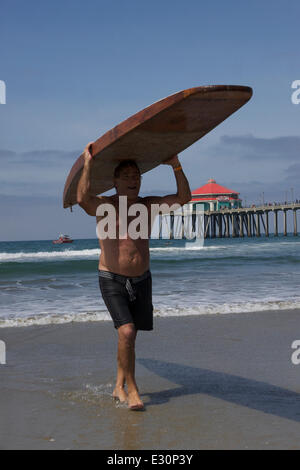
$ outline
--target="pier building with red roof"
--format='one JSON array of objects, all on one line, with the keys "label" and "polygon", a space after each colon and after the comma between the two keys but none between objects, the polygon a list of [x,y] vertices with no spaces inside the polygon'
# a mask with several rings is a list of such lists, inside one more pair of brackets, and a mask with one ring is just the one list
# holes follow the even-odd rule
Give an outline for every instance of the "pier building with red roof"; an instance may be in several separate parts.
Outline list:
[{"label": "pier building with red roof", "polygon": [[193,205],[193,209],[196,209],[196,204],[202,204],[203,211],[216,211],[221,210],[224,208],[234,209],[242,207],[242,201],[239,197],[240,193],[220,185],[213,179],[211,177],[206,184],[192,191],[192,200],[188,203]]}]

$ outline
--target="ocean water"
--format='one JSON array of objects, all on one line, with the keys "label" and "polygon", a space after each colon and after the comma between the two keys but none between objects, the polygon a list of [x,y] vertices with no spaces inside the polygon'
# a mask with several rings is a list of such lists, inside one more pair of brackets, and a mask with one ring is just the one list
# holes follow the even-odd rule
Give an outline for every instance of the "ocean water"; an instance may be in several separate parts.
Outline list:
[{"label": "ocean water", "polygon": [[[300,237],[286,236],[264,238],[206,239],[203,246],[181,240],[150,240],[154,316],[175,316],[235,313],[279,309],[294,309],[300,307]],[[97,239],[79,239],[70,244],[55,245],[50,241],[0,242],[0,327],[39,324],[111,320],[99,291],[97,270],[100,251]]]}]

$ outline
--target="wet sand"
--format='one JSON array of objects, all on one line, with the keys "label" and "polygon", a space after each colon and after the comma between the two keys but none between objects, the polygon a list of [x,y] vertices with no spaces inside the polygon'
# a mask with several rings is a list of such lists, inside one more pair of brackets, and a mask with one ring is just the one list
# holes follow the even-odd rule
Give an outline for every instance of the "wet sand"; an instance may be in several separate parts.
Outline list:
[{"label": "wet sand", "polygon": [[0,449],[113,449],[118,450],[167,449],[299,449],[300,421],[300,365],[293,365],[291,361],[293,340],[300,339],[300,310],[268,312],[162,318],[155,318],[154,332],[138,332],[136,352],[137,360],[136,370],[137,380],[145,407],[144,412],[135,412],[115,403],[111,397],[115,377],[116,333],[111,322],[75,323],[0,329],[0,339],[6,341],[7,365],[0,365],[0,388],[1,392],[0,411]]}]

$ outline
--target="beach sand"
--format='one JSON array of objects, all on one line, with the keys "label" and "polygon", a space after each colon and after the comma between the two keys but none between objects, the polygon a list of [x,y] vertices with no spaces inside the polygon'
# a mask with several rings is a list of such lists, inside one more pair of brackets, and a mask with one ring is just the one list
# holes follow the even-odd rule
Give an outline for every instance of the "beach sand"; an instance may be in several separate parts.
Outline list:
[{"label": "beach sand", "polygon": [[293,365],[291,361],[293,340],[300,339],[300,310],[287,310],[252,313],[156,318],[154,332],[139,332],[136,347],[136,377],[146,409],[142,412],[129,411],[126,406],[115,403],[111,397],[116,369],[117,334],[111,322],[75,323],[0,329],[0,339],[6,342],[6,365],[0,365],[1,388],[0,415],[0,449],[104,449],[127,450],[158,449],[300,449],[300,365]]}]

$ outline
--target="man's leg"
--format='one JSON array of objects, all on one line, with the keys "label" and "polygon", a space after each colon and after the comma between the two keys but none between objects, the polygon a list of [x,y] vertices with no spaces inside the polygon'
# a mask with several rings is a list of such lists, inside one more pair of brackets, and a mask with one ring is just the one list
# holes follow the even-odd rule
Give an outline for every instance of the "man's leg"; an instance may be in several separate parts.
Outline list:
[{"label": "man's leg", "polygon": [[[118,328],[118,370],[116,387],[114,391],[113,395],[119,397],[120,401],[125,401],[127,399],[129,408],[134,409],[142,409],[144,405],[139,395],[135,379],[135,343],[137,332],[133,323],[128,323]],[[128,396],[127,398],[124,388],[125,380],[127,384]]]},{"label": "man's leg", "polygon": [[[125,372],[126,372],[123,367],[122,359],[123,353],[121,353],[122,347],[122,336],[124,335],[124,331],[123,331],[128,324],[125,325],[118,328],[118,345],[117,368],[117,375],[116,384],[115,388],[113,392],[113,397],[117,398],[122,402],[127,402],[128,396],[125,390],[125,385],[126,381]],[[134,341],[137,333],[135,330],[135,334]],[[121,346],[120,344],[121,341]]]}]

